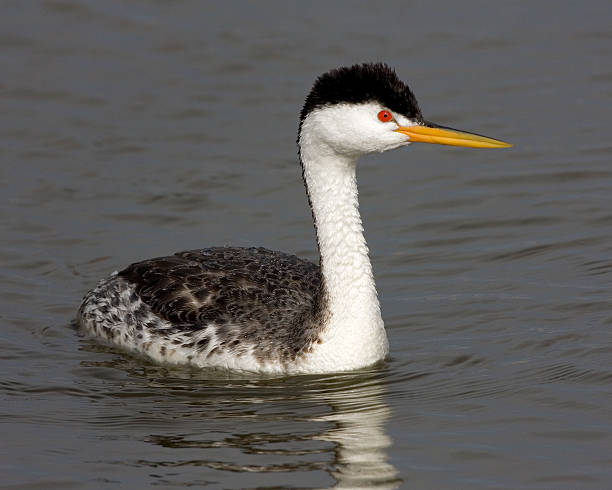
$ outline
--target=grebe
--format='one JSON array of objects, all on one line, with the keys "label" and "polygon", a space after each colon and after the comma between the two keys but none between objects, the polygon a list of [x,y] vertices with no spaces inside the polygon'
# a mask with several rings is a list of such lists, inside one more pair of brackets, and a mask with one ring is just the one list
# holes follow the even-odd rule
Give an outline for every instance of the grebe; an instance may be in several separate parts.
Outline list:
[{"label": "grebe", "polygon": [[425,120],[412,92],[387,65],[367,63],[331,70],[317,79],[301,110],[298,137],[299,158],[315,228],[321,266],[291,255],[259,248],[211,248],[179,252],[174,255],[135,263],[103,280],[85,296],[78,312],[78,323],[87,333],[160,362],[281,374],[318,373],[352,370],[370,365],[385,358],[388,353],[388,344],[358,207],[356,164],[360,155],[390,150],[417,142],[484,148],[499,148],[512,146],[505,142],[436,125]]}]

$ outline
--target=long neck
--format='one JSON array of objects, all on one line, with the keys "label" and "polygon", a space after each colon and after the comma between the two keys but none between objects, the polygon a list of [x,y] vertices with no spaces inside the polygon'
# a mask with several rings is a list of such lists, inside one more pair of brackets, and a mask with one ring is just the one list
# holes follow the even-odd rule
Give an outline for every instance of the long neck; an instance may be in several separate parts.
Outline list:
[{"label": "long neck", "polygon": [[326,146],[306,138],[300,138],[300,151],[304,178],[314,218],[320,255],[320,263],[326,295],[326,302],[330,317],[328,328],[330,338],[347,345],[362,348],[357,343],[374,343],[377,351],[374,355],[380,358],[380,351],[386,349],[386,340],[370,261],[358,207],[358,196],[356,178],[356,156],[338,154]]},{"label": "long neck", "polygon": [[357,307],[361,310],[360,302],[365,299],[373,300],[378,304],[372,270],[368,254],[368,249],[363,233],[363,228],[358,206],[358,195],[355,168],[355,161],[335,155],[314,160],[308,159],[307,155],[302,155],[304,167],[304,176],[314,219],[320,256],[320,266],[329,298],[342,302],[343,307]]}]

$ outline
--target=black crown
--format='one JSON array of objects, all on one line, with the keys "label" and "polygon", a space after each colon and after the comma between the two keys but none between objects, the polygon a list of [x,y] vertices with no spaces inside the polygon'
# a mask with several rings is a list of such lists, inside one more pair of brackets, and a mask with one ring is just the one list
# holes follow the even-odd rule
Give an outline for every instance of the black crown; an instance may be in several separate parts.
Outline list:
[{"label": "black crown", "polygon": [[375,101],[394,112],[401,114],[413,120],[423,121],[422,115],[415,97],[409,87],[400,80],[394,70],[384,63],[366,63],[334,69],[320,76],[316,81],[306,100],[300,115],[300,120],[303,121],[310,112],[318,108],[342,103],[357,104]]}]

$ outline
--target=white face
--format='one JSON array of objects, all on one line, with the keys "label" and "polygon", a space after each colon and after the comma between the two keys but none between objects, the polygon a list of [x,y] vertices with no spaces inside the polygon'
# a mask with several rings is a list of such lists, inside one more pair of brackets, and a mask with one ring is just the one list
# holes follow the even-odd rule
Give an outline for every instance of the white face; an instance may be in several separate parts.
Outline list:
[{"label": "white face", "polygon": [[[417,123],[375,102],[359,104],[339,104],[314,110],[306,118],[302,127],[302,137],[313,138],[319,145],[325,145],[337,153],[349,155],[357,155],[375,152],[382,152],[410,144],[409,138],[405,135],[394,131],[400,126],[411,126]],[[382,111],[386,111],[390,117],[379,116]]]}]

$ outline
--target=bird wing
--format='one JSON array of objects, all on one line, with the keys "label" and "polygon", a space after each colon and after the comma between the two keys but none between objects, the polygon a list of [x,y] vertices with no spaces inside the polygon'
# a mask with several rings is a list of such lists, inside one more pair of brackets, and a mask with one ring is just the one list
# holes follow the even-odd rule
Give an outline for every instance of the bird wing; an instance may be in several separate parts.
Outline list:
[{"label": "bird wing", "polygon": [[219,247],[181,252],[171,256],[151,259],[132,264],[118,274],[134,285],[139,298],[157,315],[173,324],[201,328],[211,324],[222,325],[243,326],[246,334],[254,334],[260,329],[270,329],[299,327],[304,321],[305,315],[313,315],[321,282],[319,266],[294,256],[261,248],[233,248]]}]

